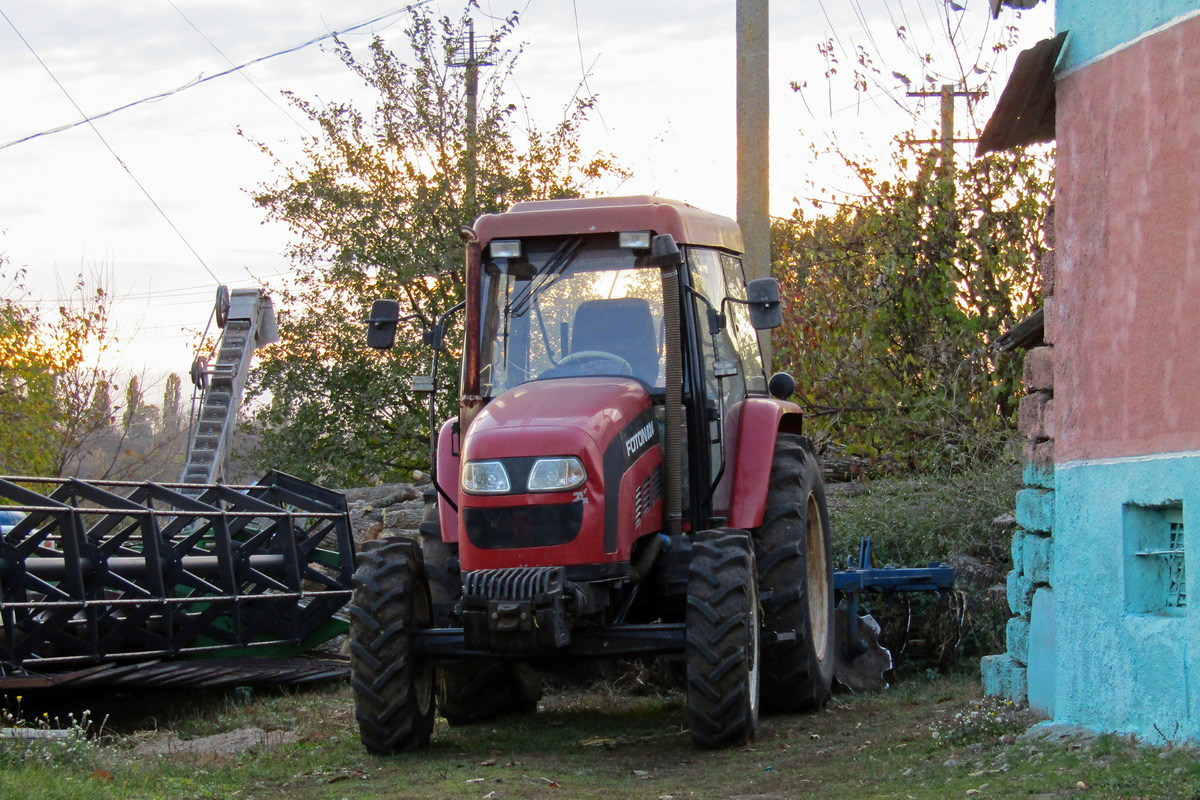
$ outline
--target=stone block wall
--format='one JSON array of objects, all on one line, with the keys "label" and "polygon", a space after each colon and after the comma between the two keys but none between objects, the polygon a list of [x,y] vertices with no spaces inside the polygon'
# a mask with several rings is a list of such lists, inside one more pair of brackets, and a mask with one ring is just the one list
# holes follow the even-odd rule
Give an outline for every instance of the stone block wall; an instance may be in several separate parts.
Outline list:
[{"label": "stone block wall", "polygon": [[1200,0],[1058,0],[1056,28],[1071,35],[1056,69],[1056,254],[1045,275],[1044,336],[1048,350],[1027,353],[1027,397],[1019,411],[1026,456],[1025,487],[1017,501],[1020,525],[1008,587],[1013,614],[1005,652],[982,664],[987,692],[1021,698],[1059,724],[1129,735],[1154,743],[1200,744],[1200,570],[1184,567],[1200,550],[1200,354],[1192,334],[1200,314],[1200,175],[1194,155],[1200,112],[1194,97],[1200,74]]},{"label": "stone block wall", "polygon": [[[1025,354],[1023,377],[1026,394],[1020,401],[1018,413],[1018,433],[1023,440],[1024,486],[1016,495],[1016,518],[1018,527],[1012,539],[1012,569],[1007,578],[1008,603],[1013,616],[1009,621],[1006,633],[1007,652],[983,658],[981,666],[985,694],[1007,697],[1015,702],[1044,706],[1040,669],[1030,670],[1030,646],[1031,626],[1042,621],[1033,619],[1034,597],[1040,591],[1050,591],[1055,497],[1054,484],[1054,351],[1051,326],[1047,323],[1044,330],[1044,344],[1030,349]],[[1040,260],[1044,316],[1047,320],[1052,316],[1055,262],[1054,250],[1050,248]],[[1047,241],[1054,243],[1052,208],[1047,220]],[[1030,679],[1036,679],[1031,691]],[[1049,707],[1037,709],[1049,713]]]}]

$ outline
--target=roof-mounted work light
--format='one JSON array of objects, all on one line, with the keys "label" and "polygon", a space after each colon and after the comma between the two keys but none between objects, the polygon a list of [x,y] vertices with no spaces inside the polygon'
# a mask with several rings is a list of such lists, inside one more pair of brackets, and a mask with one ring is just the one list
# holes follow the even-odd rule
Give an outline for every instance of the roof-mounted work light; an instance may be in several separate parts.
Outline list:
[{"label": "roof-mounted work light", "polygon": [[503,258],[512,259],[521,257],[522,248],[520,240],[494,240],[489,245],[490,253],[493,258]]},{"label": "roof-mounted work light", "polygon": [[635,249],[647,249],[650,247],[651,235],[651,231],[624,231],[619,233],[619,245],[622,248]]}]

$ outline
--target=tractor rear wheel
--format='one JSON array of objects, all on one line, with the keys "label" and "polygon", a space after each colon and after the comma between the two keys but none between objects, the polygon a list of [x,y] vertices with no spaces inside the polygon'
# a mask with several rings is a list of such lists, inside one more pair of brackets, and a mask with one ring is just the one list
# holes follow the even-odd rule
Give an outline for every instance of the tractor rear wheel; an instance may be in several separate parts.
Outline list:
[{"label": "tractor rear wheel", "polygon": [[463,661],[444,667],[440,670],[439,691],[440,712],[451,726],[477,724],[507,713],[534,713],[542,691],[541,675],[528,664],[495,660]]},{"label": "tractor rear wheel", "polygon": [[351,620],[350,633],[351,672],[356,715],[363,744],[372,753],[391,754],[415,750],[429,745],[434,719],[434,667],[413,650],[413,631],[432,624],[431,602],[420,549],[415,541],[400,537],[390,537],[365,543],[359,554],[350,609]]},{"label": "tractor rear wheel", "polygon": [[[542,679],[539,672],[525,663],[494,660],[476,660],[444,665],[436,670],[439,713],[453,726],[479,723],[506,713],[534,713],[542,694]],[[422,548],[428,573],[435,621],[438,627],[454,627],[453,609],[461,597],[461,577],[452,547],[442,540],[438,514],[436,489],[429,487],[424,491],[425,511],[420,528]]]},{"label": "tractor rear wheel", "polygon": [[689,726],[694,742],[701,747],[718,748],[745,744],[753,735],[757,724],[759,689],[759,607],[754,555],[750,538],[744,531],[718,529],[700,532],[694,537],[687,594],[686,625],[687,701]]},{"label": "tractor rear wheel", "polygon": [[787,713],[822,707],[828,698],[835,664],[833,571],[830,527],[823,480],[814,454],[801,437],[781,432],[777,438],[763,522],[754,534],[759,580],[763,592],[764,628],[780,637],[763,653],[762,684],[764,710]]}]

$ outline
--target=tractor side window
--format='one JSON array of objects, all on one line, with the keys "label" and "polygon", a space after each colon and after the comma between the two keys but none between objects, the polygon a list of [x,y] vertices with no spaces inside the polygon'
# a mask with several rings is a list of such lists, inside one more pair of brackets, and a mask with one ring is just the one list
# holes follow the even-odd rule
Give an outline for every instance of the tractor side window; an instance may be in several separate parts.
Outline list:
[{"label": "tractor side window", "polygon": [[[757,332],[752,326],[748,306],[731,302],[727,307],[727,329],[733,341],[742,366],[742,374],[747,381],[753,378],[763,376],[763,360]],[[746,300],[745,279],[741,259],[722,252],[721,257],[722,267],[729,296],[739,300]]]}]

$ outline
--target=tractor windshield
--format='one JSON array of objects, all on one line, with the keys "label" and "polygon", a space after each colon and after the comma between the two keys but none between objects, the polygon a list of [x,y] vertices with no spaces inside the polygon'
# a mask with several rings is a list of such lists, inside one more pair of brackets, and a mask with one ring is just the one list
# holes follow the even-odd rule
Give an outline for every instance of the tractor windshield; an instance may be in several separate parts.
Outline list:
[{"label": "tractor windshield", "polygon": [[498,258],[484,251],[484,300],[480,385],[483,396],[493,396],[532,380],[562,377],[631,375],[653,387],[663,387],[662,311],[660,270],[643,266],[645,252],[619,247],[616,233],[584,236],[528,238],[520,242],[520,255]]}]

